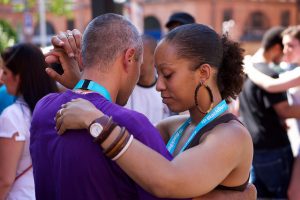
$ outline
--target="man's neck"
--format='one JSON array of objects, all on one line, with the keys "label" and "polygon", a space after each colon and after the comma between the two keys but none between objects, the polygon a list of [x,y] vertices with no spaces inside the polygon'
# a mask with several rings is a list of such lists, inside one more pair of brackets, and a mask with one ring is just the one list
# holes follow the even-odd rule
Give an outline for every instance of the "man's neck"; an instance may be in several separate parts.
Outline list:
[{"label": "man's neck", "polygon": [[87,79],[95,82],[101,85],[102,86],[109,92],[112,102],[116,102],[116,100],[118,92],[118,78],[114,78],[112,77],[116,77],[110,73],[104,73],[94,70],[85,70],[82,75],[81,79]]},{"label": "man's neck", "polygon": [[152,73],[149,75],[149,74],[145,76],[141,76],[140,75],[139,80],[137,84],[141,86],[148,87],[154,85],[156,82],[156,77],[154,72]]}]

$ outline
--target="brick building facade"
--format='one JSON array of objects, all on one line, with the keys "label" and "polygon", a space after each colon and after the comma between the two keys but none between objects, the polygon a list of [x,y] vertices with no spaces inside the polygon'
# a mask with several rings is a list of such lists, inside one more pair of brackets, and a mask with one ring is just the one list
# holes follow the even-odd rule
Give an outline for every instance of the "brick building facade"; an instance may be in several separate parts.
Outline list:
[{"label": "brick building facade", "polygon": [[[184,11],[193,15],[198,23],[203,23],[212,26],[216,31],[220,33],[224,30],[228,30],[232,39],[243,42],[249,52],[253,52],[257,47],[262,36],[265,31],[272,26],[281,25],[285,26],[298,24],[299,19],[296,0],[128,0],[123,6],[125,15],[132,19],[134,23],[138,26],[140,30],[154,35],[158,38],[163,35],[166,31],[164,26],[170,15],[175,12],[180,11]],[[56,16],[50,13],[46,13],[48,40],[52,34],[62,30],[71,29],[75,27],[83,31],[86,25],[92,18],[92,0],[74,0],[73,13],[73,19],[68,19],[63,16]],[[20,36],[24,36],[24,13],[14,13],[11,6],[5,6],[0,4],[0,19],[4,19],[10,23],[14,28],[18,30]],[[37,7],[29,11],[32,18],[32,25],[36,36],[33,39],[37,37],[39,31],[38,24]]]},{"label": "brick building facade", "polygon": [[[243,42],[247,51],[252,54],[259,45],[259,42],[262,36],[267,29],[273,26],[281,25],[283,26],[296,25],[299,19],[296,0],[144,0],[143,4],[145,28],[149,27],[150,32],[158,29],[165,33],[166,30],[164,26],[172,13],[180,11],[184,11],[189,13],[195,17],[196,22],[206,24],[212,26],[217,32],[221,33],[223,29],[228,30],[232,39]],[[159,23],[159,28],[153,24],[155,20],[157,25]]]}]

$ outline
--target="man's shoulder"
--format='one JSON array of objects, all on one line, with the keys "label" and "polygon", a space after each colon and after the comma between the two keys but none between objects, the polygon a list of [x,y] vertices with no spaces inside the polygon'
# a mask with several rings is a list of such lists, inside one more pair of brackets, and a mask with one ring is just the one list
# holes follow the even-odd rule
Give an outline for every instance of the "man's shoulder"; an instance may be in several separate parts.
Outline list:
[{"label": "man's shoulder", "polygon": [[[59,98],[62,94],[58,93],[50,93],[39,100],[35,107],[33,115],[34,114],[35,114],[38,112],[37,111],[42,110],[49,109],[51,105],[52,106],[56,102],[58,101],[54,101]],[[39,111],[38,114],[39,113],[40,113]]]}]

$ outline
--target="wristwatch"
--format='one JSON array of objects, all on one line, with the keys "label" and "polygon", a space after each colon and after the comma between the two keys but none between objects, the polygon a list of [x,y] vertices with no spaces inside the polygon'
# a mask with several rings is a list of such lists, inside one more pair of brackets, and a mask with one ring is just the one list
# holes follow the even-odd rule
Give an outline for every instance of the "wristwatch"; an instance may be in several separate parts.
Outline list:
[{"label": "wristwatch", "polygon": [[97,138],[103,133],[104,129],[107,129],[110,123],[111,119],[111,118],[105,115],[101,117],[94,120],[89,126],[89,130],[90,134],[93,138]]}]

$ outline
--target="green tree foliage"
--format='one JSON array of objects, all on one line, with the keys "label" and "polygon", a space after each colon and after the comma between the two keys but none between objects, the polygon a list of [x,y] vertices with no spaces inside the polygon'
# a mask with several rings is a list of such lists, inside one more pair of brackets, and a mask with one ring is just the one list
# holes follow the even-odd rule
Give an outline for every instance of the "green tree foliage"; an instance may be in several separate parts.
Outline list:
[{"label": "green tree foliage", "polygon": [[[68,16],[66,17],[71,18],[73,17],[72,13],[73,0],[45,0],[46,7],[47,11],[60,16]],[[34,7],[37,7],[38,3],[38,0],[28,0],[18,1],[18,3],[15,3],[11,0],[0,0],[0,4],[10,4],[12,5],[15,12],[22,12],[26,9],[30,9]]]},{"label": "green tree foliage", "polygon": [[67,18],[72,18],[73,16],[72,11],[73,1],[71,0],[51,0],[53,1],[48,1],[48,6],[49,11],[60,16],[63,15],[69,17]]},{"label": "green tree foliage", "polygon": [[10,46],[14,45],[17,40],[17,35],[16,33],[10,25],[6,21],[2,20],[0,20],[0,53],[3,52],[4,49]]}]

